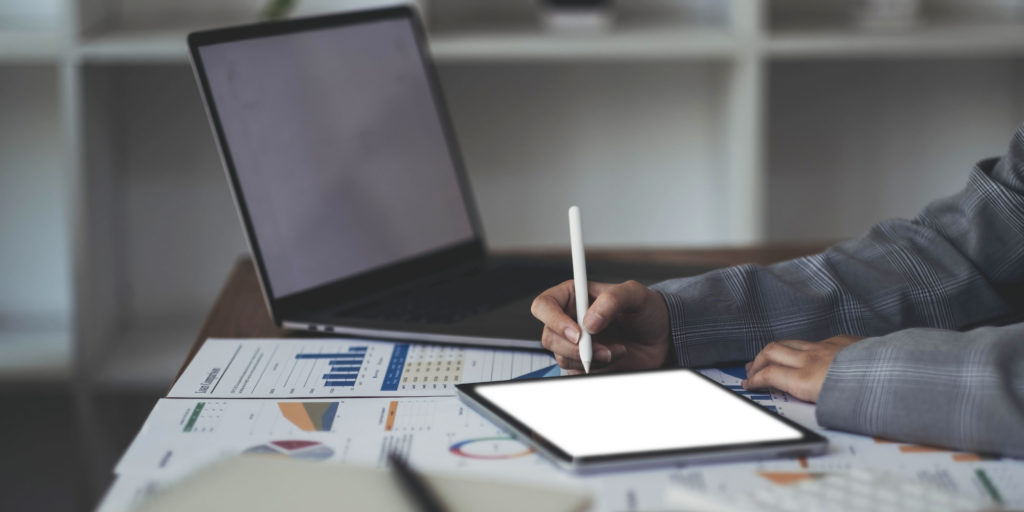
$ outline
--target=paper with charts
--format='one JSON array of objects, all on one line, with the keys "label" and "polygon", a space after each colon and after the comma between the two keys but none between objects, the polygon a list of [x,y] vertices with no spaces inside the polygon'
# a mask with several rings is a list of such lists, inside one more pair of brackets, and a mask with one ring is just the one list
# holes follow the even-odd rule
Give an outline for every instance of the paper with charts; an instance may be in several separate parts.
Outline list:
[{"label": "paper with charts", "polygon": [[418,467],[452,471],[462,470],[530,480],[558,478],[560,473],[523,444],[466,406],[456,397],[401,397],[397,398],[355,398],[290,400],[246,399],[163,399],[158,402],[140,432],[114,470],[119,474],[145,474],[175,477],[226,455],[244,454],[284,456],[302,459],[385,466],[387,453],[397,451]]},{"label": "paper with charts", "polygon": [[540,352],[464,348],[460,347],[332,338],[230,339],[212,339],[207,340],[170,391],[168,397],[253,398],[359,396],[448,396],[456,394],[455,384],[463,383],[561,375],[561,371],[551,354]]},{"label": "paper with charts", "polygon": [[186,472],[221,457],[243,453],[294,457],[312,461],[342,461],[380,466],[387,451],[395,448],[408,456],[414,467],[504,479],[568,483],[589,488],[595,497],[594,511],[672,509],[668,495],[676,490],[722,495],[784,485],[856,467],[888,472],[897,477],[922,481],[951,491],[986,498],[1011,509],[1024,509],[1024,462],[888,441],[823,429],[815,422],[814,407],[780,392],[747,392],[738,385],[745,376],[742,368],[723,368],[701,372],[758,404],[822,433],[830,440],[830,452],[820,457],[661,468],[578,477],[559,470],[458,401],[457,397],[425,397],[239,400],[235,399],[162,399],[117,467],[118,478],[100,507],[101,512],[127,510]]}]

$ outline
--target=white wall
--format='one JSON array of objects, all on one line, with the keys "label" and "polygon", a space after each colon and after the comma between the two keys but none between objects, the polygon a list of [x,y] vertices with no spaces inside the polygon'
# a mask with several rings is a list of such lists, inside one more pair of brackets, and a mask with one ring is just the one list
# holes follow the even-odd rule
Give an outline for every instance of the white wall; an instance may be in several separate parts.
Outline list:
[{"label": "white wall", "polygon": [[115,109],[112,139],[118,147],[115,171],[120,184],[116,232],[121,235],[124,306],[127,316],[137,323],[166,320],[167,313],[201,319],[235,260],[246,251],[242,231],[191,72],[187,67],[179,65],[162,66],[125,66],[112,69],[112,92],[118,102],[108,106]]},{"label": "white wall", "polygon": [[725,65],[690,63],[684,65],[604,63],[562,63],[502,65],[443,65],[441,74],[489,241],[493,247],[561,247],[566,245],[566,209],[576,203],[584,212],[587,242],[596,245],[672,245],[719,242],[725,239],[723,131]]},{"label": "white wall", "polygon": [[965,185],[968,173],[978,159],[1004,153],[1015,127],[1024,121],[1024,110],[1020,103],[1020,63],[1011,59],[959,60],[914,60],[776,63],[771,67],[768,135],[769,235],[771,239],[832,239],[856,236],[880,220],[891,217],[911,217],[932,200],[957,192]]},{"label": "white wall", "polygon": [[0,268],[18,270],[0,272],[0,324],[10,328],[48,329],[65,327],[70,307],[70,271],[69,234],[67,230],[68,200],[57,103],[56,70],[49,66],[20,65],[0,67],[0,195]]}]

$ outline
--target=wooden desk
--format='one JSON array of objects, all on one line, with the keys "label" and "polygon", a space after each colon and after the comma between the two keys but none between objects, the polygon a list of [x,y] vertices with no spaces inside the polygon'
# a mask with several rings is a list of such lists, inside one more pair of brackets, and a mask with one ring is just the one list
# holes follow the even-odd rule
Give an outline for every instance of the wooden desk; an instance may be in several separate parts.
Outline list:
[{"label": "wooden desk", "polygon": [[[314,333],[286,331],[279,328],[272,323],[260,290],[252,261],[245,257],[235,265],[197,336],[179,373],[186,367],[208,337],[247,337],[251,338],[268,337],[309,336]],[[715,249],[647,249],[625,250],[598,250],[588,251],[588,259],[615,261],[637,261],[695,266],[722,267],[745,263],[768,264],[822,251],[826,244],[807,244],[803,245],[779,245],[743,248]],[[510,254],[534,254],[553,255],[564,254],[568,260],[568,253],[564,251],[506,252]]]}]

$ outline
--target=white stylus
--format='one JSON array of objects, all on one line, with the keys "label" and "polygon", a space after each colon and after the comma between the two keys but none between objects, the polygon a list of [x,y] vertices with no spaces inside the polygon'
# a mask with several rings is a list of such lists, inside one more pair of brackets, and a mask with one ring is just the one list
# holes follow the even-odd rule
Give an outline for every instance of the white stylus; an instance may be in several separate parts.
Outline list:
[{"label": "white stylus", "polygon": [[580,336],[578,344],[580,357],[585,371],[588,374],[592,360],[592,343],[591,336],[583,327],[583,321],[589,305],[589,299],[585,256],[583,242],[580,209],[576,206],[571,206],[568,212],[570,232],[570,240],[576,302],[577,321],[580,327]]}]

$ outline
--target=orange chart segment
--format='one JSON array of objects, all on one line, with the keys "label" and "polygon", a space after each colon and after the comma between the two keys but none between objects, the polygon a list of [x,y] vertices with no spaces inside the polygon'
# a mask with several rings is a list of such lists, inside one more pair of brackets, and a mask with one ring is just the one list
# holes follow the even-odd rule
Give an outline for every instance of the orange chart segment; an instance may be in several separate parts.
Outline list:
[{"label": "orange chart segment", "polygon": [[949,452],[949,450],[938,448],[920,445],[901,445],[898,450],[902,453],[936,453]]},{"label": "orange chart segment", "polygon": [[278,405],[284,417],[302,431],[310,432],[317,431],[331,431],[338,407],[338,402],[279,402]]},{"label": "orange chart segment", "polygon": [[[951,450],[929,446],[908,444],[900,444],[898,447],[899,452],[905,454],[950,453],[954,462],[977,462],[989,460],[996,460],[997,458],[974,453],[964,452],[954,452]],[[887,440],[880,438],[874,438],[875,444],[898,444],[898,442]]]},{"label": "orange chart segment", "polygon": [[804,472],[773,472],[763,471],[758,473],[762,477],[777,485],[788,485],[815,478],[822,476],[821,474]]},{"label": "orange chart segment", "polygon": [[398,402],[396,401],[390,401],[386,420],[385,429],[387,431],[392,431],[395,421],[397,412]]}]

